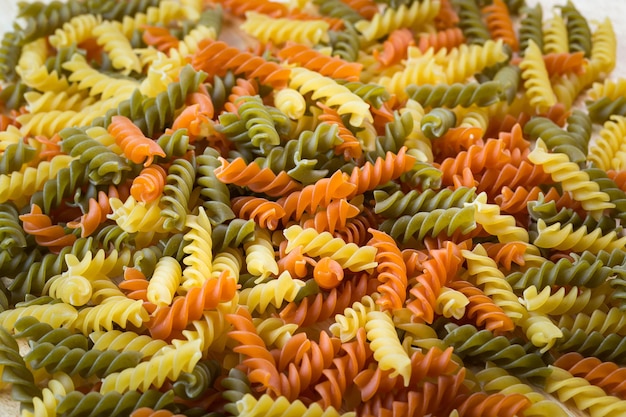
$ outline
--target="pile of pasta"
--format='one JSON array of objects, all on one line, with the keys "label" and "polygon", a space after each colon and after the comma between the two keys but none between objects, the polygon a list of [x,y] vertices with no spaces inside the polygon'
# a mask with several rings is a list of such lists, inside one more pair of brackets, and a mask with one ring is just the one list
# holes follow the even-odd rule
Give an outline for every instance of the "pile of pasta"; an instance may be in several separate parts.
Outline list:
[{"label": "pile of pasta", "polygon": [[567,416],[569,408],[604,417],[621,416],[626,408],[626,238],[620,224],[626,219],[626,81],[608,79],[616,59],[616,40],[610,19],[590,25],[571,1],[549,13],[518,0],[325,0],[280,2],[265,0],[73,0],[19,4],[19,20],[0,43],[0,356],[1,386],[21,405],[22,416],[479,416]]}]

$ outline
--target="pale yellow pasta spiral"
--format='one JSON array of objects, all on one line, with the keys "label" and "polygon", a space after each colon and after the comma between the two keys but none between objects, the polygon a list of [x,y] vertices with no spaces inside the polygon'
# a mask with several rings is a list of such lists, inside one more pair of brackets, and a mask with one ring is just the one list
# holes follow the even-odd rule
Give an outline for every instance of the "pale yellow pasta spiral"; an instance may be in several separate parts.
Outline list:
[{"label": "pale yellow pasta spiral", "polygon": [[294,323],[286,323],[282,318],[276,317],[269,317],[267,318],[253,318],[253,322],[259,335],[268,347],[273,347],[282,348],[298,329],[298,325]]},{"label": "pale yellow pasta spiral", "polygon": [[193,320],[188,329],[182,331],[182,334],[185,339],[175,339],[171,341],[173,346],[180,347],[184,344],[198,340],[200,343],[199,349],[205,357],[209,352],[223,352],[225,348],[228,337],[228,332],[231,328],[225,318],[225,313],[219,310],[213,311],[204,311],[202,317],[197,320]]},{"label": "pale yellow pasta spiral", "polygon": [[136,390],[145,391],[149,389],[151,385],[160,388],[165,383],[166,379],[176,380],[181,372],[191,372],[196,364],[201,359],[202,355],[200,350],[201,340],[195,340],[183,344],[177,348],[171,349],[165,348],[159,354],[154,356],[147,361],[139,363],[136,367],[125,369],[120,372],[111,374],[104,378],[100,391],[103,395],[109,392],[116,392],[123,393],[129,390]]},{"label": "pale yellow pasta spiral", "polygon": [[552,53],[568,53],[569,51],[568,35],[565,21],[560,14],[555,14],[552,18],[548,20],[544,26],[543,35],[543,40],[544,44],[543,48],[543,52],[547,54]]},{"label": "pale yellow pasta spiral", "polygon": [[439,12],[440,4],[440,0],[423,0],[425,1],[414,2],[409,6],[402,4],[397,8],[388,7],[382,12],[375,15],[369,20],[362,20],[355,23],[355,28],[364,36],[366,40],[371,41],[382,37],[397,29],[410,27],[411,28],[424,26],[429,23],[432,23]]},{"label": "pale yellow pasta spiral", "polygon": [[371,311],[367,313],[367,319],[365,326],[368,340],[370,340],[370,347],[374,353],[374,357],[378,363],[380,370],[393,370],[389,377],[401,375],[404,381],[404,385],[408,386],[410,380],[412,368],[410,358],[400,343],[392,318],[388,312],[376,311]]},{"label": "pale yellow pasta spiral", "polygon": [[289,88],[285,88],[275,93],[274,100],[274,105],[291,119],[296,120],[304,116],[306,109],[306,102],[303,96],[296,90]]},{"label": "pale yellow pasta spiral", "polygon": [[58,172],[63,168],[67,167],[74,158],[67,155],[56,155],[50,162],[46,161],[42,161],[35,167],[24,167],[21,171],[0,175],[0,204],[12,200],[17,200],[23,197],[28,197],[43,189],[45,182],[52,178],[55,178]]},{"label": "pale yellow pasta spiral", "polygon": [[596,81],[589,92],[589,96],[591,100],[597,100],[603,97],[606,97],[612,100],[614,100],[622,96],[626,95],[626,78],[619,78],[615,79],[608,79],[601,83]]},{"label": "pale yellow pasta spiral", "polygon": [[605,122],[597,137],[594,145],[589,147],[588,160],[592,162],[599,168],[606,171],[611,169],[620,170],[626,167],[626,158],[623,159],[617,156],[626,138],[626,117],[618,115],[612,115],[609,120]]},{"label": "pale yellow pasta spiral", "polygon": [[537,247],[576,252],[590,251],[595,254],[602,250],[609,251],[616,250],[623,250],[626,246],[626,236],[618,237],[615,230],[603,235],[601,228],[596,228],[589,232],[584,225],[575,230],[572,224],[568,224],[563,227],[558,222],[548,226],[543,219],[539,219],[537,226],[538,235],[534,242]]},{"label": "pale yellow pasta spiral", "polygon": [[75,390],[74,384],[70,376],[64,373],[54,373],[54,379],[50,379],[46,388],[42,389],[42,397],[33,397],[33,409],[32,411],[27,408],[22,408],[21,417],[55,417],[57,414],[56,408],[60,400],[71,392]]},{"label": "pale yellow pasta spiral", "polygon": [[614,204],[610,202],[610,196],[604,192],[601,191],[597,183],[591,181],[587,173],[581,170],[577,164],[570,161],[567,155],[562,153],[548,153],[546,144],[539,138],[536,143],[535,149],[528,155],[528,159],[533,163],[537,165],[541,165],[544,171],[549,174],[554,181],[560,183],[564,191],[570,191],[574,199],[580,202],[584,209],[591,212],[595,216],[600,216],[603,210],[614,208]]},{"label": "pale yellow pasta spiral", "polygon": [[540,352],[543,353],[547,352],[551,348],[552,348],[558,339],[563,337],[562,331],[554,324],[550,318],[543,314],[535,312],[530,312],[518,323],[522,328],[528,338],[534,346],[541,347]]},{"label": "pale yellow pasta spiral", "polygon": [[590,384],[586,379],[578,377],[574,377],[571,373],[563,369],[550,365],[551,372],[546,379],[545,386],[545,391],[556,396],[562,402],[573,401],[579,410],[588,412],[591,417],[618,417],[623,416],[626,405],[626,401],[614,396],[608,394],[601,388]]},{"label": "pale yellow pasta spiral", "polygon": [[182,287],[186,291],[194,287],[201,287],[207,279],[211,278],[212,270],[212,240],[211,235],[212,227],[208,217],[203,207],[200,207],[198,215],[188,215],[186,221],[186,226],[189,230],[184,236],[184,240],[189,242],[182,250],[188,255],[183,259],[183,263],[187,266],[182,273]]},{"label": "pale yellow pasta spiral", "polygon": [[58,74],[55,70],[49,73],[45,65],[45,61],[47,57],[47,45],[45,36],[23,46],[19,61],[15,70],[21,77],[23,83],[30,87],[43,92],[49,91],[56,92],[60,92],[68,90],[69,85],[67,80],[64,75]]},{"label": "pale yellow pasta spiral", "polygon": [[506,60],[508,58],[503,46],[503,42],[501,39],[496,41],[490,40],[486,41],[483,45],[474,44],[470,45],[463,44],[456,48],[452,49],[444,59],[445,65],[444,69],[446,80],[448,84],[463,82],[469,77],[489,67]]},{"label": "pale yellow pasta spiral", "polygon": [[524,53],[524,57],[519,66],[522,71],[522,77],[524,80],[525,93],[531,105],[536,107],[541,111],[545,111],[556,104],[557,98],[552,88],[549,76],[543,59],[541,50],[534,41],[530,40]]},{"label": "pale yellow pasta spiral", "polygon": [[611,20],[607,17],[597,27],[592,36],[591,62],[599,68],[601,69],[602,77],[608,75],[615,67],[617,59],[617,40]]},{"label": "pale yellow pasta spiral", "polygon": [[471,203],[465,203],[465,206],[475,206],[475,221],[482,226],[484,230],[493,235],[497,236],[499,242],[504,243],[520,241],[526,243],[530,242],[527,230],[522,227],[516,226],[516,221],[514,217],[510,215],[504,215],[500,214],[500,207],[495,204],[491,204],[487,203],[487,195],[483,192]]},{"label": "pale yellow pasta spiral", "polygon": [[355,339],[358,331],[362,327],[364,327],[367,320],[367,314],[372,311],[381,311],[375,300],[377,296],[371,297],[373,296],[366,295],[359,301],[353,303],[351,307],[346,308],[343,313],[335,315],[335,323],[331,324],[329,328],[332,334],[341,339],[342,343],[346,343],[351,340]]},{"label": "pale yellow pasta spiral", "polygon": [[158,232],[163,233],[167,231],[164,227],[165,218],[161,214],[161,209],[159,206],[160,198],[150,203],[137,202],[131,195],[123,204],[121,200],[115,198],[111,198],[110,203],[113,213],[106,216],[110,219],[115,220],[120,227],[129,233],[146,232]]},{"label": "pale yellow pasta spiral", "polygon": [[69,22],[64,23],[62,27],[55,30],[54,34],[49,37],[48,39],[51,45],[56,48],[67,47],[73,44],[78,44],[88,39],[93,36],[93,29],[100,24],[102,20],[100,15],[86,14],[76,16],[69,20]]},{"label": "pale yellow pasta spiral", "polygon": [[404,108],[398,111],[402,115],[408,112],[411,116],[413,120],[413,129],[406,138],[404,143],[408,149],[407,154],[415,157],[417,161],[433,163],[434,158],[432,148],[432,143],[430,139],[426,138],[421,128],[421,120],[425,113],[425,111],[420,103],[412,99],[408,99]]},{"label": "pale yellow pasta spiral", "polygon": [[148,284],[146,295],[148,301],[158,306],[169,305],[171,304],[181,281],[182,269],[178,261],[174,258],[166,256],[161,258],[157,263],[152,277]]},{"label": "pale yellow pasta spiral", "polygon": [[271,275],[278,275],[279,269],[275,256],[274,248],[273,248],[270,235],[268,231],[257,226],[255,229],[253,239],[244,243],[244,249],[246,256],[246,266],[249,273],[253,276],[257,277],[256,282],[261,282]]},{"label": "pale yellow pasta spiral", "polygon": [[129,98],[134,90],[138,88],[139,84],[136,81],[128,79],[111,77],[91,67],[87,62],[84,57],[78,54],[74,54],[71,59],[63,64],[64,68],[72,73],[69,78],[70,81],[77,84],[79,90],[87,90],[90,96],[100,95],[101,99],[105,100],[114,97],[124,97],[122,100]]},{"label": "pale yellow pasta spiral", "polygon": [[626,336],[626,313],[617,307],[613,307],[606,312],[597,309],[589,314],[578,314],[574,316],[566,315],[560,317],[558,324],[560,328],[565,327],[573,331],[579,329],[583,330],[586,334],[593,332],[598,332],[606,336],[613,333],[618,334],[622,336]]},{"label": "pale yellow pasta spiral", "polygon": [[82,92],[70,94],[64,91],[62,92],[49,92],[42,93],[34,91],[30,91],[23,94],[31,113],[45,112],[53,110],[59,110],[63,111],[68,110],[78,111],[87,106],[91,105],[95,102],[95,98],[87,96]]},{"label": "pale yellow pasta spiral", "polygon": [[108,330],[112,330],[115,324],[125,329],[129,322],[134,326],[138,327],[149,320],[148,312],[144,309],[142,300],[135,300],[129,299],[124,296],[110,297],[105,303],[91,307],[86,307],[78,312],[78,316],[72,326],[86,335],[93,331],[103,329]]},{"label": "pale yellow pasta spiral", "polygon": [[251,288],[246,288],[240,292],[240,302],[248,306],[250,311],[255,310],[263,314],[269,306],[280,307],[284,301],[290,302],[294,300],[298,294],[299,290],[305,285],[304,281],[297,279],[293,279],[288,271],[284,271],[278,278],[262,283],[258,284]]},{"label": "pale yellow pasta spiral", "polygon": [[405,68],[401,71],[394,72],[392,76],[383,76],[375,81],[385,88],[391,93],[396,95],[402,100],[408,97],[405,90],[410,84],[435,84],[445,82],[446,76],[442,68],[438,66],[435,62],[429,59],[426,60],[421,59],[408,61]]},{"label": "pale yellow pasta spiral", "polygon": [[258,399],[251,394],[245,394],[236,404],[239,417],[256,417],[265,416],[270,417],[287,416],[310,417],[356,417],[356,412],[351,412],[341,413],[331,406],[326,408],[315,402],[307,407],[302,401],[298,400],[291,402],[284,396],[280,396],[274,399],[267,394],[264,394]]},{"label": "pale yellow pasta spiral", "polygon": [[74,275],[65,273],[54,277],[47,282],[51,284],[48,292],[51,297],[57,298],[68,304],[75,306],[82,306],[88,303],[91,298],[93,290],[91,282],[86,278],[80,275]]},{"label": "pale yellow pasta spiral", "polygon": [[286,18],[273,18],[263,14],[255,12],[246,12],[246,18],[244,23],[240,27],[244,32],[256,38],[263,43],[271,42],[275,44],[280,44],[289,41],[311,45],[329,41],[328,40],[329,23],[323,20],[297,20]]},{"label": "pale yellow pasta spiral", "polygon": [[302,246],[302,251],[310,256],[329,257],[338,262],[343,268],[356,272],[373,268],[377,266],[377,262],[375,262],[376,248],[369,246],[360,247],[353,243],[347,243],[340,238],[335,238],[330,232],[324,232],[320,233],[312,228],[302,229],[299,225],[294,225],[284,230],[284,234],[288,241],[286,252],[288,253],[298,246]]},{"label": "pale yellow pasta spiral", "polygon": [[154,355],[164,347],[169,344],[161,339],[153,339],[149,336],[145,335],[140,335],[134,332],[128,330],[124,331],[116,330],[103,331],[99,330],[89,334],[90,339],[94,342],[93,349],[102,351],[107,350],[112,350],[120,352],[129,351],[133,351],[140,352],[144,358],[148,358]]},{"label": "pale yellow pasta spiral", "polygon": [[469,303],[469,299],[462,293],[456,290],[448,288],[444,286],[441,289],[436,301],[435,312],[448,318],[453,317],[458,320],[462,318],[465,315],[466,307]]},{"label": "pale yellow pasta spiral", "polygon": [[142,70],[141,63],[135,54],[129,41],[119,28],[111,22],[105,21],[93,29],[93,33],[96,37],[99,45],[103,46],[104,50],[108,53],[114,68],[121,70],[126,74],[130,74],[131,70],[141,74]]},{"label": "pale yellow pasta spiral", "polygon": [[558,315],[571,314],[577,314],[585,310],[594,310],[602,305],[606,298],[604,294],[594,294],[592,290],[588,288],[583,288],[579,290],[577,287],[573,287],[568,291],[563,287],[553,292],[550,287],[545,287],[540,293],[536,286],[532,285],[524,290],[523,296],[520,300],[526,307],[530,311],[535,311],[542,314]]},{"label": "pale yellow pasta spiral", "polygon": [[339,84],[331,78],[322,75],[316,72],[303,68],[296,67],[291,69],[291,74],[289,83],[289,87],[297,90],[302,94],[312,93],[311,100],[317,100],[324,99],[326,105],[330,107],[336,107],[339,115],[350,114],[349,123],[353,126],[360,127],[366,119],[368,121],[374,121],[369,109],[369,105],[357,95],[353,93],[346,87]]},{"label": "pale yellow pasta spiral", "polygon": [[212,267],[212,278],[217,278],[221,275],[223,271],[228,270],[228,276],[234,278],[237,282],[239,279],[240,273],[243,263],[243,258],[239,249],[233,248],[226,248],[224,251],[217,253],[213,260]]},{"label": "pale yellow pasta spiral", "polygon": [[71,326],[74,323],[78,316],[77,310],[71,305],[63,303],[55,303],[57,304],[35,305],[23,307],[18,307],[0,312],[0,325],[10,332],[13,331],[15,322],[22,317],[34,317],[40,322],[49,324],[54,328]]}]

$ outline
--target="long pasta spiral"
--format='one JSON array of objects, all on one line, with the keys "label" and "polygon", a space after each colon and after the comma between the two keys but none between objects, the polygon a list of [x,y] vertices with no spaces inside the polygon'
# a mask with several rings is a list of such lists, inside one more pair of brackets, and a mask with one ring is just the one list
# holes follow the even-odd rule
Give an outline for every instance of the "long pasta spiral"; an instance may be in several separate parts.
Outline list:
[{"label": "long pasta spiral", "polygon": [[369,41],[380,38],[396,29],[407,27],[418,27],[433,21],[438,14],[440,4],[436,1],[427,0],[423,2],[413,3],[408,7],[402,3],[397,9],[391,8],[387,8],[384,12],[375,14],[370,20],[363,20],[355,23],[355,27]]}]

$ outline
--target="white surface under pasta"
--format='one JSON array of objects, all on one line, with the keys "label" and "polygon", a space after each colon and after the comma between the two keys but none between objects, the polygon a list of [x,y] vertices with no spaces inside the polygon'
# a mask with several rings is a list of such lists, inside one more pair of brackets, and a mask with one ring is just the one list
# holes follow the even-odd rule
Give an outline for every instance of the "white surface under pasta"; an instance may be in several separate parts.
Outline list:
[{"label": "white surface under pasta", "polygon": [[[593,29],[597,23],[608,17],[612,19],[618,43],[617,55],[618,59],[616,68],[609,78],[626,77],[626,25],[619,20],[626,20],[626,1],[622,0],[571,0],[577,8],[588,19]],[[17,9],[18,0],[0,0],[0,34],[12,29]],[[0,392],[0,417],[12,417],[19,416],[19,405],[11,400],[8,392]],[[551,17],[554,9],[558,6],[566,4],[566,0],[526,0],[527,4],[531,6],[541,3],[543,7],[544,20]],[[586,414],[574,410],[570,412],[572,416],[585,416]],[[40,0],[47,3],[53,0]]]}]

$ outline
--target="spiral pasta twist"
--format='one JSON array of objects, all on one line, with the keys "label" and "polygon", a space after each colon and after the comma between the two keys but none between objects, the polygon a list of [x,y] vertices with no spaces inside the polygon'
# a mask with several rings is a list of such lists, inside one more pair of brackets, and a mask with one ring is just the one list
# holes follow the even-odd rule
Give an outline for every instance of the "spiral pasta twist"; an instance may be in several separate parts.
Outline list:
[{"label": "spiral pasta twist", "polygon": [[157,390],[151,389],[143,392],[133,391],[128,391],[122,394],[118,392],[111,392],[104,394],[96,392],[90,392],[86,394],[76,391],[70,392],[58,402],[57,408],[57,412],[66,414],[73,417],[85,414],[89,415],[95,410],[102,410],[112,416],[119,417],[130,414],[138,404],[144,406],[158,408],[171,408],[173,404],[174,395],[172,391],[168,391],[164,393]]},{"label": "spiral pasta twist", "polygon": [[286,173],[282,172],[278,175],[274,174],[270,168],[262,168],[254,162],[247,164],[243,158],[237,158],[230,162],[220,158],[221,166],[216,168],[214,172],[217,179],[226,184],[234,184],[240,186],[245,186],[256,192],[267,194],[269,196],[279,196],[291,193],[301,187],[298,183],[289,177]]},{"label": "spiral pasta twist", "polygon": [[347,196],[350,198],[369,190],[373,189],[380,185],[397,178],[411,169],[416,161],[416,159],[407,153],[406,147],[402,147],[396,155],[388,151],[384,158],[377,158],[374,164],[368,162],[362,167],[353,169],[350,178],[349,182],[357,187]]},{"label": "spiral pasta twist", "polygon": [[549,79],[549,75],[542,57],[542,53],[537,44],[532,40],[530,40],[527,47],[524,52],[524,58],[519,66],[522,71],[522,77],[525,81],[524,86],[526,90],[526,95],[530,101],[530,104],[540,109],[546,109],[553,106],[557,103],[557,98],[553,90]]},{"label": "spiral pasta twist", "polygon": [[612,362],[603,362],[599,359],[592,357],[586,357],[576,352],[571,352],[563,355],[554,362],[554,366],[558,367],[567,371],[577,378],[583,378],[591,384],[604,390],[607,394],[615,396],[623,400],[626,398],[626,391],[624,385],[624,369]]},{"label": "spiral pasta twist", "polygon": [[296,279],[294,280],[286,270],[276,279],[263,283],[258,284],[250,289],[244,289],[240,294],[241,302],[248,306],[249,311],[256,310],[263,314],[270,304],[275,307],[279,306],[285,301],[289,302],[293,301],[298,294],[300,288],[304,287],[304,282]]},{"label": "spiral pasta twist", "polygon": [[124,352],[128,351],[140,353],[143,359],[154,355],[168,344],[160,339],[153,339],[146,335],[139,335],[131,331],[110,330],[108,331],[96,331],[89,334],[90,339],[94,342],[92,349],[103,351],[109,351]]},{"label": "spiral pasta twist", "polygon": [[123,70],[124,73],[128,74],[132,71],[141,73],[142,66],[138,58],[134,53],[128,40],[117,26],[110,22],[102,22],[93,29],[92,33],[97,39],[98,44],[102,46],[107,52],[111,58],[114,67]]},{"label": "spiral pasta twist", "polygon": [[164,218],[163,227],[169,230],[182,230],[186,222],[189,210],[188,206],[193,188],[196,173],[193,163],[181,158],[175,160],[168,169],[166,180],[166,184],[163,189],[164,194],[160,200],[163,204],[162,217]]},{"label": "spiral pasta twist", "polygon": [[24,231],[29,234],[35,236],[37,244],[48,247],[52,250],[57,252],[63,247],[72,245],[77,237],[71,234],[66,234],[64,228],[57,224],[53,224],[50,217],[42,213],[41,207],[33,203],[30,213],[18,216],[23,223]]},{"label": "spiral pasta twist", "polygon": [[287,18],[273,18],[263,14],[250,11],[246,13],[246,21],[240,26],[243,31],[265,43],[270,42],[280,44],[290,40],[300,43],[313,44],[328,40],[328,36],[329,24],[323,20],[312,20],[300,21]]},{"label": "spiral pasta twist", "polygon": [[412,3],[408,8],[404,3],[396,9],[389,7],[384,12],[375,14],[370,20],[362,20],[355,23],[355,28],[364,36],[366,40],[371,41],[390,33],[394,30],[409,27],[419,27],[432,22],[439,12],[440,3],[436,1],[426,0],[422,2]]},{"label": "spiral pasta twist", "polygon": [[165,157],[166,155],[159,145],[154,141],[145,137],[140,129],[127,117],[117,115],[112,117],[111,122],[108,127],[108,132],[115,138],[116,142],[123,150],[126,157],[133,162],[138,164],[144,162],[144,166],[147,167],[151,165],[155,156]]},{"label": "spiral pasta twist", "polygon": [[324,55],[305,45],[301,44],[288,42],[283,49],[278,52],[278,56],[287,61],[299,64],[310,70],[315,71],[327,77],[344,79],[350,81],[358,81],[361,69],[362,69],[362,64],[352,62],[348,62],[338,57],[331,57]]},{"label": "spiral pasta twist", "polygon": [[518,43],[510,13],[506,4],[503,0],[495,0],[492,4],[483,8],[482,11],[485,15],[485,22],[488,29],[494,39],[502,39],[504,43],[510,46],[513,51],[518,51]]}]

